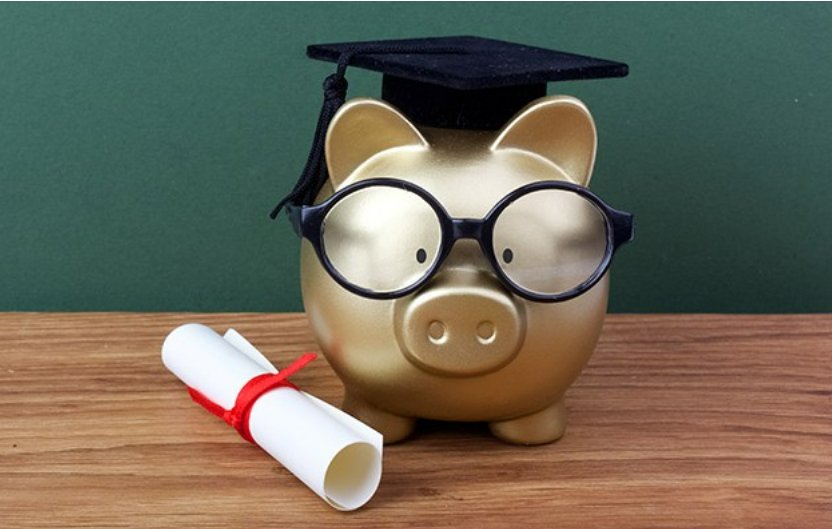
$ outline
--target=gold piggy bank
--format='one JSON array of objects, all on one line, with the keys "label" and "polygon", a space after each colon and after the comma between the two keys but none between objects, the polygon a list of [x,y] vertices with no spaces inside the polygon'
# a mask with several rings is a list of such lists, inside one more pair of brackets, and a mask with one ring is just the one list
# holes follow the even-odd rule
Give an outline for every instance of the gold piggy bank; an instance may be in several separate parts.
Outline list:
[{"label": "gold piggy bank", "polygon": [[304,223],[301,255],[302,293],[309,321],[322,350],[345,387],[344,410],[382,432],[387,443],[402,440],[413,431],[418,418],[447,421],[486,421],[495,437],[511,443],[534,444],[552,442],[563,436],[567,420],[563,396],[590,358],[600,334],[607,307],[609,262],[615,249],[632,236],[632,216],[607,206],[587,190],[596,153],[596,130],[590,113],[581,101],[564,95],[533,100],[496,132],[417,127],[388,103],[373,99],[352,99],[337,112],[326,135],[325,152],[329,178],[310,213],[293,211],[295,224]]}]

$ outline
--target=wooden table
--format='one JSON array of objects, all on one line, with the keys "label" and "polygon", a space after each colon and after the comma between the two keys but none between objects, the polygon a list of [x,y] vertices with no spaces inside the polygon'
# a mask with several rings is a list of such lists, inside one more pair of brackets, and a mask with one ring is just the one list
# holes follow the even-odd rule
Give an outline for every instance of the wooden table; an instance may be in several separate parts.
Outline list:
[{"label": "wooden table", "polygon": [[[181,383],[160,364],[160,346],[165,335],[178,324],[199,321],[221,330],[233,325],[280,365],[316,347],[302,314],[56,314],[0,313],[0,527],[240,527],[545,527],[560,528],[713,527],[832,528],[832,316],[616,315],[609,317],[597,353],[567,398],[571,421],[565,438],[555,444],[532,448],[509,446],[492,439],[483,425],[424,424],[413,440],[386,448],[381,488],[367,506],[348,515],[332,510],[271,458],[192,402]],[[343,388],[324,361],[318,360],[293,378],[298,385],[330,402],[338,404]]]}]

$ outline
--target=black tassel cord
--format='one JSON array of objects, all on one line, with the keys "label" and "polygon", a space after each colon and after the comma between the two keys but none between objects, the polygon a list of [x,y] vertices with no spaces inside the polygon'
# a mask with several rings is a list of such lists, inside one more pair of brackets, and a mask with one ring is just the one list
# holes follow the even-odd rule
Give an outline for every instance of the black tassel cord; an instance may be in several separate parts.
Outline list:
[{"label": "black tassel cord", "polygon": [[350,62],[358,55],[371,54],[453,54],[466,53],[464,49],[454,47],[398,46],[380,45],[358,47],[346,51],[339,56],[336,72],[327,77],[323,84],[324,98],[310,151],[304,168],[297,182],[291,192],[284,196],[270,214],[270,219],[275,219],[286,204],[291,203],[297,205],[311,204],[328,178],[324,149],[326,135],[332,119],[340,107],[345,103],[348,85],[345,75]]}]

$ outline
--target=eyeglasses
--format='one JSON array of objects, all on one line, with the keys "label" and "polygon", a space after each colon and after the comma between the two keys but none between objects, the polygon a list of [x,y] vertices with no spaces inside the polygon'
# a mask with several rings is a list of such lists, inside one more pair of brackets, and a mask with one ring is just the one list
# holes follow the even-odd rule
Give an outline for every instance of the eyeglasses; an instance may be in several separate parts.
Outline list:
[{"label": "eyeglasses", "polygon": [[467,238],[476,240],[498,278],[512,291],[523,298],[540,302],[557,302],[574,298],[594,286],[608,270],[614,253],[623,244],[633,239],[633,215],[611,208],[584,187],[561,181],[534,182],[515,189],[499,201],[483,219],[452,218],[435,197],[414,183],[388,178],[377,178],[362,181],[343,188],[319,205],[309,206],[289,205],[287,210],[294,229],[298,235],[309,240],[323,266],[335,281],[353,293],[373,299],[388,299],[402,297],[420,288],[439,270],[457,240]]}]

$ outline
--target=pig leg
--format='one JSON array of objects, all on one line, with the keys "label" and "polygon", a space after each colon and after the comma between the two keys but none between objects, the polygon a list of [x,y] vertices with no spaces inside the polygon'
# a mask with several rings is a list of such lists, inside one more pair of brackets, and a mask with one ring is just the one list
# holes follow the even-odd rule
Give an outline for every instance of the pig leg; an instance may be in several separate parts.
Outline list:
[{"label": "pig leg", "polygon": [[385,444],[395,443],[408,437],[414,430],[416,421],[414,418],[400,416],[381,409],[346,390],[342,406],[343,411],[362,421],[378,431],[383,435]]},{"label": "pig leg", "polygon": [[496,421],[489,423],[489,428],[493,435],[505,442],[516,444],[533,445],[549,443],[558,440],[563,436],[566,426],[566,410],[563,398],[562,399],[548,407],[534,413],[516,418],[503,421]]}]

